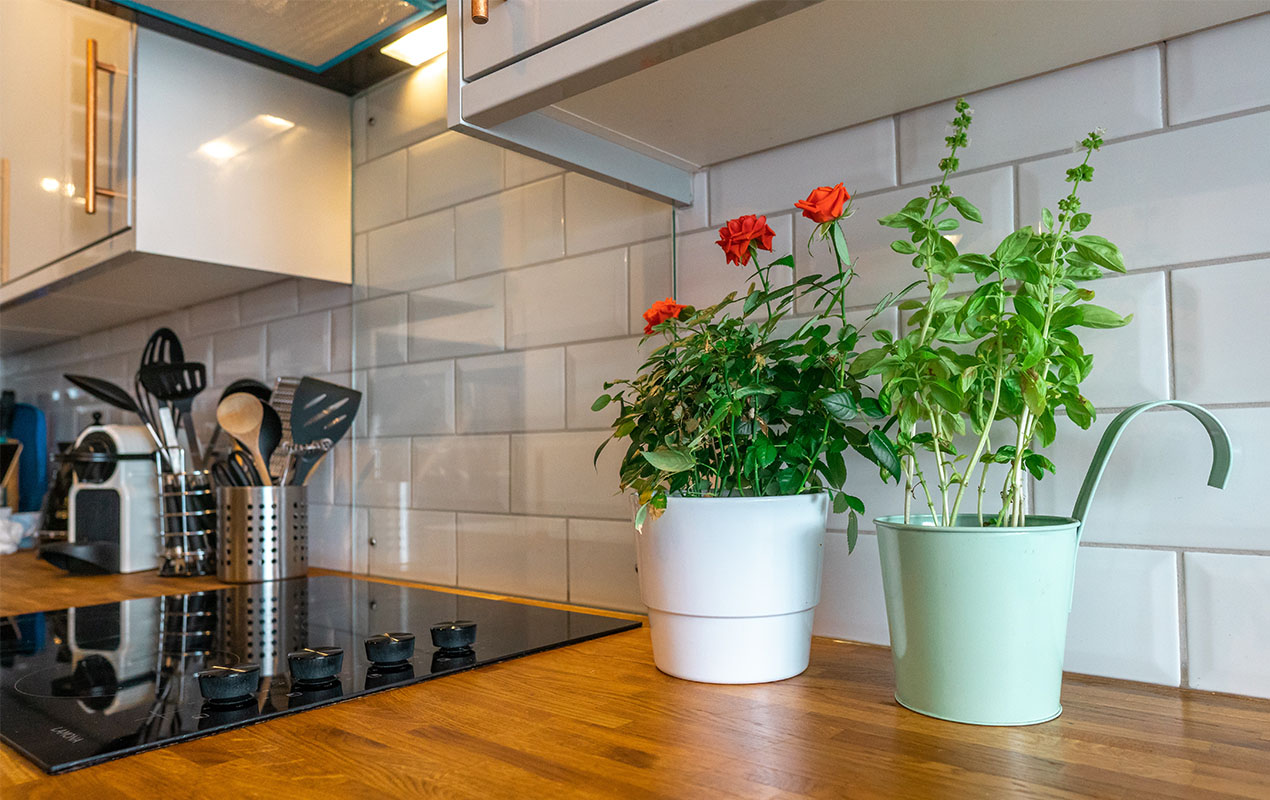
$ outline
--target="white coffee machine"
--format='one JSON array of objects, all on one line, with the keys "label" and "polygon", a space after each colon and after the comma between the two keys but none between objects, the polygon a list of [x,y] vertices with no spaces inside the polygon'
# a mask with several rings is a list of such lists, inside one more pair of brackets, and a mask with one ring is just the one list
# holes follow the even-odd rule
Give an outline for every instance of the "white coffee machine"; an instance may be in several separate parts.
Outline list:
[{"label": "white coffee machine", "polygon": [[153,442],[145,428],[137,425],[90,425],[80,434],[70,457],[74,465],[75,476],[69,496],[67,542],[44,546],[40,557],[73,572],[109,572],[128,573],[158,568],[160,561],[160,546],[157,474]]}]

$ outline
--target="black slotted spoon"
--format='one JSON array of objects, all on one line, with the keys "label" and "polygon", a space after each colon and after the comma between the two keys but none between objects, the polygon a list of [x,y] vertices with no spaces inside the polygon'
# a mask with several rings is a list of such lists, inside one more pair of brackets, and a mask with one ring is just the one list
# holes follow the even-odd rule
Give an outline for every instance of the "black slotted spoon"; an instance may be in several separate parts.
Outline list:
[{"label": "black slotted spoon", "polygon": [[302,379],[296,389],[291,410],[291,433],[296,452],[295,470],[287,482],[291,485],[304,485],[325,455],[350,429],[359,407],[362,393],[352,389],[307,377]]},{"label": "black slotted spoon", "polygon": [[142,367],[138,374],[141,384],[151,395],[167,404],[180,419],[185,431],[194,465],[203,465],[192,414],[193,399],[206,388],[206,369],[203,364],[195,362],[181,362],[166,364],[149,364]]}]

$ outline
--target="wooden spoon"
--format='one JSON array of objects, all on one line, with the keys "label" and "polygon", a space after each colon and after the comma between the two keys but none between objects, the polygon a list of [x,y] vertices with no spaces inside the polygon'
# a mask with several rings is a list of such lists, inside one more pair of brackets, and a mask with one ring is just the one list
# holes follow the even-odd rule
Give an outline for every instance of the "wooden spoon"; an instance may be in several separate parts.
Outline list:
[{"label": "wooden spoon", "polygon": [[268,464],[261,452],[261,436],[262,428],[265,424],[265,405],[254,395],[244,392],[230,394],[217,405],[216,418],[221,427],[238,441],[249,453],[262,480],[268,480],[269,473]]}]

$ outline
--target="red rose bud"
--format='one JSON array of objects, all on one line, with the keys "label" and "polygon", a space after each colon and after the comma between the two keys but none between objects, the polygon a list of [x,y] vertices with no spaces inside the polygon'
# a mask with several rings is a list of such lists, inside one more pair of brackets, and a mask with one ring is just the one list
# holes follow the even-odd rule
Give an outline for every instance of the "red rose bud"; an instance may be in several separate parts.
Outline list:
[{"label": "red rose bud", "polygon": [[803,211],[803,216],[817,223],[825,223],[837,219],[842,215],[844,204],[850,197],[842,182],[833,187],[822,186],[812,191],[805,201],[795,202],[795,207]]},{"label": "red rose bud", "polygon": [[770,251],[775,232],[767,225],[765,216],[746,215],[729,221],[719,231],[721,239],[716,242],[725,252],[727,263],[732,264],[747,265],[750,258],[750,247],[752,242],[759,249]]},{"label": "red rose bud", "polygon": [[678,318],[680,313],[686,306],[674,302],[671,298],[667,297],[664,301],[656,301],[647,311],[643,313],[643,317],[647,323],[644,330],[644,334],[652,334],[654,326],[672,318]]}]

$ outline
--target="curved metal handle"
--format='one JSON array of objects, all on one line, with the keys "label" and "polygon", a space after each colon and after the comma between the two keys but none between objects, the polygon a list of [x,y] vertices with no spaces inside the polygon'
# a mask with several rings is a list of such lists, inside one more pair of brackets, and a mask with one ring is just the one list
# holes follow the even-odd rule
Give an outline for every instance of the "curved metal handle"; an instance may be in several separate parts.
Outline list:
[{"label": "curved metal handle", "polygon": [[489,8],[489,0],[471,0],[471,14],[473,23],[478,24],[484,24],[488,22]]},{"label": "curved metal handle", "polygon": [[1224,488],[1231,468],[1232,458],[1230,439],[1222,424],[1208,411],[1201,406],[1184,401],[1162,400],[1141,403],[1124,410],[1112,422],[1105,431],[1094,455],[1072,512],[1072,517],[1080,522],[1082,531],[1093,497],[1113,450],[1127,425],[1143,412],[1162,406],[1173,406],[1188,412],[1202,423],[1208,434],[1213,448],[1213,460],[1207,485],[1220,489]]}]

